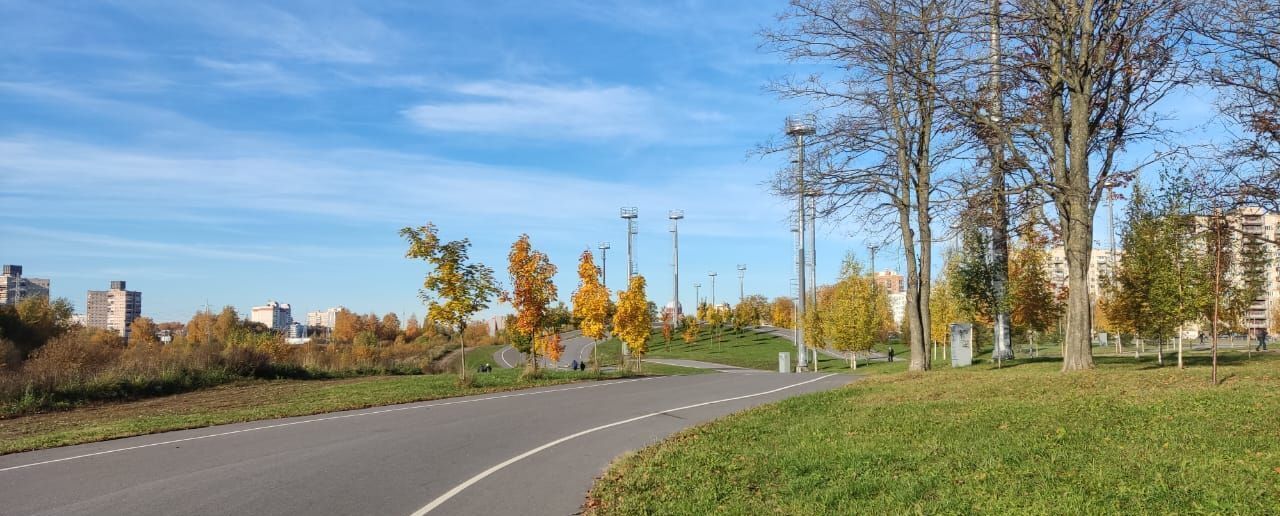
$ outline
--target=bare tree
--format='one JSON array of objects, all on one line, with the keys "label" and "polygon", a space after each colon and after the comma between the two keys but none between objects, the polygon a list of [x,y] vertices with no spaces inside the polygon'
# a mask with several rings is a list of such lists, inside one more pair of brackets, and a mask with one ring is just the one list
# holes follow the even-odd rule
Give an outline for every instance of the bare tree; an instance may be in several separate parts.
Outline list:
[{"label": "bare tree", "polygon": [[1228,122],[1227,141],[1217,156],[1220,165],[1234,181],[1224,184],[1227,195],[1245,203],[1261,204],[1274,211],[1280,208],[1280,77],[1280,4],[1272,0],[1200,0],[1186,10],[1182,19],[1184,26],[1195,34],[1193,49],[1197,58],[1197,78],[1216,89],[1219,110]]},{"label": "bare tree", "polygon": [[1174,20],[1181,11],[1180,0],[1009,0],[1002,29],[1012,48],[1007,57],[1015,89],[1005,90],[1005,102],[1034,107],[1013,121],[990,116],[976,118],[988,132],[1003,141],[1011,165],[1021,167],[1031,178],[1033,186],[1045,192],[1054,204],[1066,254],[1069,280],[1063,371],[1091,369],[1091,299],[1087,279],[1093,242],[1093,217],[1109,182],[1125,180],[1162,155],[1157,153],[1132,162],[1124,159],[1123,152],[1137,142],[1156,139],[1161,133],[1155,106],[1179,84],[1178,79],[1186,41]]},{"label": "bare tree", "polygon": [[[819,74],[779,81],[773,87],[782,98],[807,99],[821,116],[820,131],[809,152],[811,176],[805,178],[806,188],[818,198],[820,212],[825,218],[856,219],[866,223],[893,222],[899,235],[906,269],[906,314],[911,370],[924,371],[931,367],[926,341],[930,325],[929,302],[934,198],[945,183],[938,176],[964,152],[965,139],[956,137],[956,122],[950,119],[940,91],[958,69],[965,46],[958,14],[975,5],[969,0],[792,0],[790,9],[780,16],[779,28],[764,32],[766,43],[793,60],[833,66],[840,71],[835,78]],[[796,182],[784,171],[775,183],[777,193],[794,196]]]}]

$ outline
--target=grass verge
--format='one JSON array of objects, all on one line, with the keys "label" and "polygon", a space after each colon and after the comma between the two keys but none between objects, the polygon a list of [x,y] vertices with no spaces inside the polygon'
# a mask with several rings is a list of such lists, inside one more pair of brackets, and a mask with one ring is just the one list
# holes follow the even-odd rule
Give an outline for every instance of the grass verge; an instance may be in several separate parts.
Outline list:
[{"label": "grass verge", "polygon": [[1199,513],[1280,514],[1280,357],[1222,356],[1221,386],[1210,386],[1206,357],[1191,357],[1188,370],[1155,366],[1151,360],[1097,358],[1100,367],[1090,372],[1061,374],[1058,360],[1008,361],[1001,370],[985,364],[959,370],[941,369],[925,374],[893,374],[868,377],[845,388],[794,398],[688,430],[616,463],[591,491],[588,514],[1138,514]]},{"label": "grass verge", "polygon": [[[747,368],[774,371],[778,370],[778,352],[790,352],[794,362],[795,346],[791,341],[774,335],[744,329],[739,331],[726,330],[718,342],[704,329],[701,337],[688,344],[677,335],[667,344],[660,332],[655,332],[649,337],[646,358],[694,360]],[[600,344],[598,351],[603,364],[617,364],[621,347],[616,337]],[[834,372],[849,372],[849,364],[847,360],[819,354],[819,370]],[[882,364],[861,362],[857,373],[870,374],[886,370],[894,371],[905,370],[905,363]],[[899,346],[899,358],[905,348]],[[645,364],[647,368],[659,364]],[[869,365],[871,370],[863,371]]]},{"label": "grass verge", "polygon": [[591,373],[587,372],[548,371],[534,379],[520,380],[518,370],[496,370],[491,373],[475,374],[474,386],[460,387],[455,374],[362,377],[338,380],[306,380],[244,381],[189,393],[131,402],[102,404],[0,420],[0,454],[4,454],[153,433],[223,424],[303,415],[560,384],[589,379],[610,379],[625,376],[616,372]]}]

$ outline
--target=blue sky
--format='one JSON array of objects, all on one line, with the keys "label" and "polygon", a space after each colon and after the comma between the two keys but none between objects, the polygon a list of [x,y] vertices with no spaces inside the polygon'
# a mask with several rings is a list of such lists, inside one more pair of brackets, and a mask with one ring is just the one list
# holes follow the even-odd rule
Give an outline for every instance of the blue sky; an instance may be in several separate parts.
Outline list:
[{"label": "blue sky", "polygon": [[[736,299],[736,264],[747,264],[746,291],[774,297],[790,291],[792,244],[785,200],[770,196],[763,185],[786,158],[752,155],[752,148],[780,133],[783,117],[804,107],[780,102],[762,88],[768,80],[795,70],[759,48],[756,34],[783,6],[782,2],[320,2],[250,3],[139,1],[88,3],[0,2],[0,261],[24,265],[27,275],[52,278],[53,292],[82,307],[86,292],[120,278],[144,293],[144,313],[159,320],[184,320],[206,303],[245,310],[270,298],[293,304],[295,314],[340,304],[361,312],[426,313],[416,295],[426,266],[404,259],[398,228],[435,221],[445,238],[471,238],[473,257],[497,269],[506,284],[506,248],[523,232],[561,268],[556,282],[566,302],[576,286],[576,258],[584,247],[611,241],[609,287],[624,286],[625,234],[618,207],[639,207],[638,266],[650,280],[650,299],[667,300],[671,295],[668,209],[682,209],[682,300],[692,304],[694,281],[708,287],[707,271],[719,271],[718,299]],[[866,255],[859,229],[828,224],[819,230],[819,280],[830,282],[847,250]],[[898,267],[894,252],[881,252],[877,265]]]}]

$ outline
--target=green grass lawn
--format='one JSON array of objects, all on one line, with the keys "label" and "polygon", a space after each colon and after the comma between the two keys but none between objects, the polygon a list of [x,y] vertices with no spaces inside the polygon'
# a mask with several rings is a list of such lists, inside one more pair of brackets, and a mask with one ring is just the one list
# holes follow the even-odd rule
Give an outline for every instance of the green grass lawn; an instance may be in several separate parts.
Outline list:
[{"label": "green grass lawn", "polygon": [[1280,514],[1280,354],[1250,358],[1241,353],[1221,356],[1221,385],[1211,387],[1206,357],[1192,356],[1187,370],[1156,366],[1153,361],[1100,357],[1095,371],[1062,374],[1056,359],[1009,361],[1000,370],[987,363],[964,369],[943,368],[924,374],[890,374],[864,378],[844,388],[795,398],[738,414],[685,432],[616,463],[594,487],[588,507],[590,514],[1164,514],[1176,513]]},{"label": "green grass lawn", "polygon": [[[649,337],[647,358],[687,359],[764,370],[777,371],[778,352],[790,352],[794,363],[795,345],[790,341],[780,337],[745,329],[737,332],[727,329],[717,343],[707,329],[690,345],[676,334],[668,345],[660,332],[655,332]],[[891,364],[880,362],[867,363],[864,356],[856,372],[862,374],[905,371],[906,363],[899,360]],[[614,364],[618,363],[621,346],[615,337],[599,345],[598,351],[603,364]],[[847,360],[819,354],[819,370],[848,373],[850,368]],[[894,343],[899,359],[903,358],[906,348],[900,344]],[[887,350],[886,345],[879,345],[876,350],[882,352]],[[646,364],[645,368],[656,367],[661,364]]]},{"label": "green grass lawn", "polygon": [[539,379],[519,379],[520,370],[495,370],[491,373],[476,374],[475,386],[459,387],[455,374],[382,376],[335,380],[301,380],[245,381],[193,392],[132,402],[109,403],[0,420],[0,454],[90,442],[158,432],[248,421],[313,414],[567,383],[587,379],[605,379],[625,376],[616,372],[593,373],[589,372],[545,371]]}]

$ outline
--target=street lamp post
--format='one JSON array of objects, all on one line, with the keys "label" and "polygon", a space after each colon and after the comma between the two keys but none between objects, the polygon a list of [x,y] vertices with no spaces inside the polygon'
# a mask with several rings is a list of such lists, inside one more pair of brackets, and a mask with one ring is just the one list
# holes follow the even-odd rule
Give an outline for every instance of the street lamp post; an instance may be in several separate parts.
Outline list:
[{"label": "street lamp post", "polygon": [[673,279],[672,318],[673,322],[678,322],[681,312],[681,307],[679,301],[679,258],[678,235],[678,221],[684,218],[684,212],[681,210],[671,210],[669,213],[669,218],[671,222],[670,230],[672,234],[673,254]]},{"label": "street lamp post", "polygon": [[700,295],[700,291],[701,283],[694,283],[693,285],[695,289],[695,315],[697,314],[696,310],[701,303]]},{"label": "street lamp post", "polygon": [[804,335],[805,300],[808,290],[806,286],[806,251],[804,243],[806,232],[806,189],[804,179],[805,137],[816,133],[815,122],[812,117],[789,117],[786,121],[786,133],[796,140],[796,169],[795,173],[797,200],[796,218],[798,231],[797,290],[796,322],[797,328],[797,371],[806,370],[808,363]]},{"label": "street lamp post", "polygon": [[638,217],[638,210],[634,207],[624,207],[620,209],[620,217],[627,221],[627,250],[628,272],[628,282],[636,272],[634,261],[634,238],[638,231],[636,221]]},{"label": "street lamp post", "polygon": [[744,280],[745,272],[747,268],[745,264],[738,264],[737,269],[738,273],[739,285],[739,303],[742,303],[744,299]]},{"label": "street lamp post", "polygon": [[610,242],[601,242],[598,246],[598,248],[601,252],[601,261],[600,280],[603,287],[607,288],[607,252],[611,247]]},{"label": "street lamp post", "polygon": [[877,253],[881,246],[878,244],[873,244],[868,247],[870,255],[870,264],[873,275],[877,272],[875,265],[875,257]]},{"label": "street lamp post", "polygon": [[716,276],[719,274],[715,272],[708,272],[711,282],[711,308],[714,309],[716,308],[715,295],[715,286]]}]

